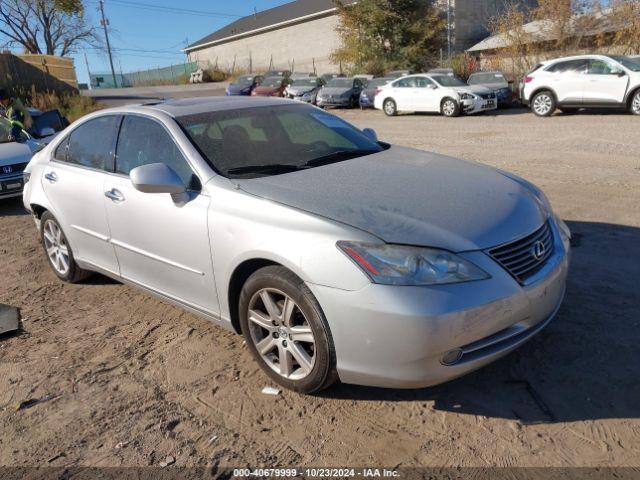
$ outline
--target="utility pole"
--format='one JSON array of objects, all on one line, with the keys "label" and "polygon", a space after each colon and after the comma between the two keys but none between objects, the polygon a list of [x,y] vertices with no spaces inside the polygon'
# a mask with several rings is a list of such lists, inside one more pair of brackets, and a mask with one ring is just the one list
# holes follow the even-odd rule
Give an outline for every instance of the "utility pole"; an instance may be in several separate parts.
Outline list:
[{"label": "utility pole", "polygon": [[85,65],[86,63],[87,74],[89,78],[89,79],[88,87],[90,91],[92,89],[91,80],[92,82],[91,75],[91,74],[88,60],[86,52],[84,54]]},{"label": "utility pole", "polygon": [[448,60],[450,63],[451,59],[451,55],[452,47],[451,45],[452,41],[451,8],[451,0],[447,0],[447,44]]},{"label": "utility pole", "polygon": [[104,9],[104,0],[99,0],[99,6],[101,14],[101,24],[104,29],[105,38],[108,54],[112,76],[115,88],[117,88],[117,83],[110,44],[109,39],[107,26],[109,25],[109,21],[105,18]]}]

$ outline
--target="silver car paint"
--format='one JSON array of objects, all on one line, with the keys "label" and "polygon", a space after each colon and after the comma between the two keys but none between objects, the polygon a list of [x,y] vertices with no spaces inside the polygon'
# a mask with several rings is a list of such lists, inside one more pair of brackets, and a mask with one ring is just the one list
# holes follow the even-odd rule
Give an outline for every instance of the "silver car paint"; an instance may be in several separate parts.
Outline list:
[{"label": "silver car paint", "polygon": [[[60,139],[56,139],[28,165],[31,178],[23,194],[26,208],[37,205],[51,211],[60,222],[80,265],[135,285],[230,329],[229,281],[234,271],[246,260],[265,259],[282,264],[303,279],[316,296],[328,320],[335,343],[339,377],[346,382],[383,386],[414,387],[439,383],[473,370],[512,350],[525,339],[490,352],[473,361],[452,367],[441,366],[439,358],[446,349],[475,342],[504,329],[518,330],[535,324],[540,327],[553,316],[562,298],[568,263],[568,239],[561,238],[555,220],[551,219],[556,245],[556,254],[529,286],[523,287],[484,253],[476,250],[462,254],[492,275],[490,280],[433,287],[399,287],[375,285],[335,246],[337,240],[380,242],[375,230],[394,217],[379,208],[367,212],[369,224],[350,225],[338,212],[314,212],[303,195],[298,206],[292,200],[264,198],[258,188],[266,188],[273,193],[274,186],[265,180],[239,181],[218,176],[201,157],[170,116],[233,106],[234,108],[288,102],[272,99],[240,101],[198,99],[198,103],[180,102],[154,107],[128,107],[94,114],[71,126],[71,130],[87,119],[110,112],[147,115],[162,123],[171,133],[204,185],[201,193],[185,204],[172,203],[168,194],[135,194],[129,180],[120,174],[96,173],[103,178],[90,188],[104,198],[102,208],[97,204],[89,211],[85,201],[65,204],[46,190],[44,175],[55,169],[61,186],[68,169],[75,169],[85,180],[90,171],[49,160]],[[490,208],[465,206],[480,219],[472,228],[458,232],[449,227],[452,248],[482,245],[503,234],[500,244],[542,219],[540,207],[519,183],[482,167],[451,160],[453,170],[468,168],[507,194],[524,197],[495,212],[496,202],[489,202]],[[452,216],[460,213],[454,205],[461,191],[459,184],[449,192],[442,190],[450,202],[438,202],[440,226],[432,231],[426,227],[427,217],[421,217],[419,230],[430,236],[428,241],[407,237],[418,244],[446,241],[447,234],[441,231],[448,206]],[[88,232],[71,227],[72,223],[86,230],[88,216],[101,210],[118,217],[116,231]],[[416,159],[413,172],[416,168],[446,170],[444,157],[428,156]],[[420,199],[429,194],[423,187],[410,192],[400,184],[390,202],[411,194]],[[305,171],[315,177],[336,175],[339,164]],[[118,188],[126,199],[118,205],[103,197],[107,188]],[[107,269],[100,267],[100,252],[112,252],[118,260]],[[408,166],[414,151],[392,148],[388,153],[398,152]],[[479,227],[495,225],[502,232],[495,236],[480,233]],[[80,182],[72,183],[68,195],[81,199]],[[531,215],[531,218],[513,218],[508,215]],[[296,178],[297,189],[306,181]],[[97,256],[86,246],[96,246]],[[409,202],[402,201],[405,215]]]}]

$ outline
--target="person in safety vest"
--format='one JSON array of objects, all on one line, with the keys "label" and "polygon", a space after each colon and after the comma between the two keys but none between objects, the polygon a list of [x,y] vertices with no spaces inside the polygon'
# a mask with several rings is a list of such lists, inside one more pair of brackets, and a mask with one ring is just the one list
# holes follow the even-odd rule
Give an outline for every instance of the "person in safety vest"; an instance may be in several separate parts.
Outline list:
[{"label": "person in safety vest", "polygon": [[0,105],[4,110],[3,116],[12,124],[12,129],[11,136],[15,139],[19,137],[22,130],[28,130],[32,124],[32,120],[28,111],[19,99],[12,98],[5,89],[0,89]]}]

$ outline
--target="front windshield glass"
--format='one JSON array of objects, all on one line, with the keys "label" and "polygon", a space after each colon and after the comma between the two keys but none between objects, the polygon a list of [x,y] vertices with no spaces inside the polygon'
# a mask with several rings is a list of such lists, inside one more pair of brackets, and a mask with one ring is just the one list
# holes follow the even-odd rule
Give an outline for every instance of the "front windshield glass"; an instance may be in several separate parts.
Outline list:
[{"label": "front windshield glass", "polygon": [[352,88],[353,86],[353,80],[349,79],[341,78],[334,78],[327,83],[327,87],[334,88]]},{"label": "front windshield glass", "polygon": [[613,56],[612,54],[611,58],[621,64],[628,69],[635,72],[640,72],[640,58],[635,58],[623,56]]},{"label": "front windshield glass", "polygon": [[506,83],[505,77],[500,73],[482,73],[478,74],[475,74],[470,77],[468,83],[471,85],[485,84],[489,84]]},{"label": "front windshield glass", "polygon": [[280,87],[283,79],[278,77],[272,77],[266,79],[262,82],[261,86],[272,87]]},{"label": "front windshield glass", "polygon": [[303,105],[278,105],[209,112],[175,118],[196,146],[213,167],[224,176],[248,178],[286,172],[248,171],[262,168],[281,167],[290,171],[318,166],[324,163],[331,163],[382,151],[382,147],[344,120],[311,106]]},{"label": "front windshield glass", "polygon": [[247,85],[252,85],[253,83],[254,77],[252,76],[241,76],[236,79],[233,83],[235,85],[240,85],[244,86]]},{"label": "front windshield glass", "polygon": [[441,86],[445,87],[449,87],[468,86],[463,81],[458,78],[454,76],[444,75],[433,75],[432,78],[435,81]]},{"label": "front windshield glass", "polygon": [[393,79],[387,78],[377,78],[369,81],[367,85],[368,88],[373,88],[384,85],[390,82]]},{"label": "front windshield glass", "polygon": [[317,86],[318,80],[314,78],[305,78],[303,79],[297,79],[293,81],[292,86],[297,87],[313,87]]}]

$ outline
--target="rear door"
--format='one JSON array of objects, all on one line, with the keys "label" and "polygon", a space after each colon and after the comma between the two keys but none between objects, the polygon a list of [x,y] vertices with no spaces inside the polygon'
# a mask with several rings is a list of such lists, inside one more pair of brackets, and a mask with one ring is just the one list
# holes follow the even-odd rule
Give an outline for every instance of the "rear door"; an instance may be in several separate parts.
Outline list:
[{"label": "rear door", "polygon": [[553,65],[546,70],[549,75],[549,85],[555,92],[558,102],[568,104],[574,104],[578,105],[583,103],[586,80],[586,75],[588,67],[588,60],[584,59],[579,59],[560,62]]},{"label": "rear door", "polygon": [[614,104],[623,102],[629,83],[629,77],[621,68],[610,62],[599,59],[590,59],[584,91],[584,102],[588,104],[605,104],[609,103]]},{"label": "rear door", "polygon": [[413,77],[406,77],[398,80],[393,84],[393,97],[396,102],[398,110],[411,111],[416,111],[416,98],[418,91],[415,78]]},{"label": "rear door", "polygon": [[[211,253],[207,223],[210,198],[202,193],[201,183],[169,131],[158,120],[138,115],[125,115],[117,141],[115,174],[109,177],[103,193],[110,195],[105,201],[111,236],[119,263],[122,277],[200,310],[216,314],[219,310],[213,274]],[[164,163],[175,171],[184,182],[188,195],[188,200],[174,200],[170,194],[143,193],[135,189],[129,178],[129,173],[133,168],[150,163]]]},{"label": "rear door", "polygon": [[44,191],[51,204],[54,214],[61,225],[71,245],[77,260],[84,261],[117,275],[119,270],[113,246],[109,242],[110,233],[105,209],[104,194],[104,184],[113,169],[115,140],[120,117],[115,115],[106,115],[88,121],[75,128],[55,150],[54,157],[44,169],[43,186]]}]

